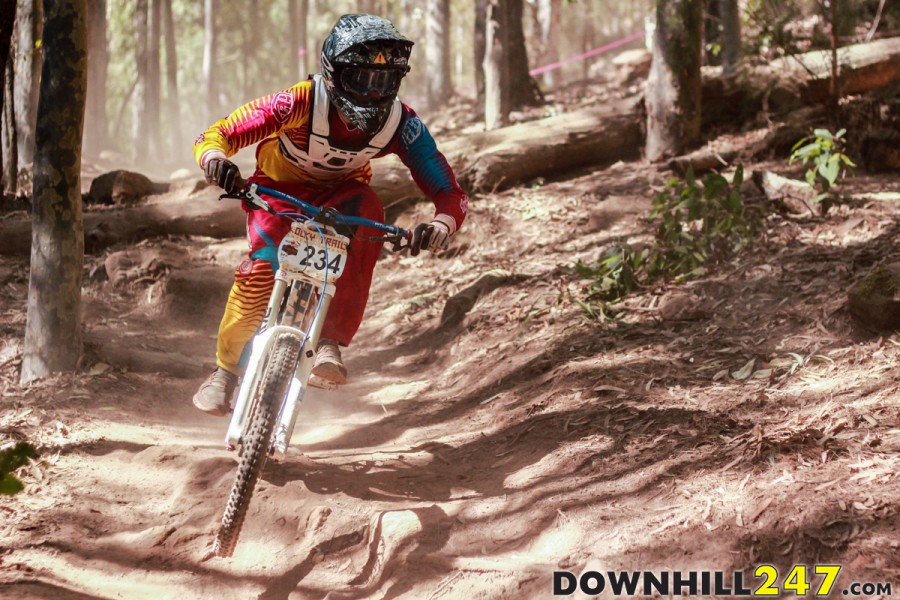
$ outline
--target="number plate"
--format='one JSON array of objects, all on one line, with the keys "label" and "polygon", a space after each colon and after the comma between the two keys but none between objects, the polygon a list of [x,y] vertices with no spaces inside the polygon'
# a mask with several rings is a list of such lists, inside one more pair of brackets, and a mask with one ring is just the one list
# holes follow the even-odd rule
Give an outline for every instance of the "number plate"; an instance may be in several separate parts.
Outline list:
[{"label": "number plate", "polygon": [[291,275],[304,275],[317,281],[331,283],[337,280],[343,272],[347,259],[348,238],[328,229],[324,229],[324,237],[316,230],[306,229],[302,223],[293,223],[290,231],[283,240],[280,246],[278,255],[280,269]]}]

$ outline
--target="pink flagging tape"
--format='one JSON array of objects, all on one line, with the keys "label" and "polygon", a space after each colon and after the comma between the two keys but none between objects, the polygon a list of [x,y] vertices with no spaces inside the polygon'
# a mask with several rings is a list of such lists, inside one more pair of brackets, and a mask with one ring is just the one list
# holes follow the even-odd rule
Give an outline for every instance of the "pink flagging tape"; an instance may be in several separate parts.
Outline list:
[{"label": "pink flagging tape", "polygon": [[645,32],[641,31],[605,45],[574,56],[569,57],[561,61],[529,70],[529,74],[533,76],[557,69],[567,64],[589,58],[614,49],[636,40],[641,39],[645,36]]}]

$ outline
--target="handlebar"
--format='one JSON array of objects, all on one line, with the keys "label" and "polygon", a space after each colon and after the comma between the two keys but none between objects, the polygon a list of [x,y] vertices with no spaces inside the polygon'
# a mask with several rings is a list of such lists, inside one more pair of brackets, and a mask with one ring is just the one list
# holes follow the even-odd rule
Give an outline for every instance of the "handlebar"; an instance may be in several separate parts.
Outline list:
[{"label": "handlebar", "polygon": [[[394,243],[393,251],[398,251],[407,248],[412,237],[412,232],[406,229],[351,215],[343,215],[333,208],[323,208],[314,206],[298,198],[271,188],[266,187],[240,179],[235,182],[241,191],[235,194],[224,194],[219,197],[241,199],[271,214],[288,217],[294,216],[293,213],[286,213],[277,211],[261,197],[261,194],[282,200],[296,207],[313,220],[328,225],[344,225],[352,227],[363,226],[387,234],[380,239]],[[402,240],[406,240],[406,246],[402,245]]]}]

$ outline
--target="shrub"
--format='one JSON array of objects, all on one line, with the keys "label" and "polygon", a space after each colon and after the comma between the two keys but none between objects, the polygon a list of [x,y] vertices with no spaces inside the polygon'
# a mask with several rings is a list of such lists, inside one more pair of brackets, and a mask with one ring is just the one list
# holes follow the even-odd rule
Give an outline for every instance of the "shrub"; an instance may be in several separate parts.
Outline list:
[{"label": "shrub", "polygon": [[655,227],[654,241],[647,247],[639,250],[621,242],[610,247],[604,258],[594,265],[576,264],[573,269],[574,274],[589,280],[583,299],[575,299],[588,316],[595,319],[604,318],[614,313],[612,305],[633,291],[661,280],[681,281],[705,274],[708,267],[731,259],[751,244],[758,229],[759,218],[745,207],[741,194],[743,168],[739,165],[731,182],[719,173],[709,173],[699,182],[690,168],[683,179],[672,178],[653,199],[649,220]]},{"label": "shrub", "polygon": [[819,202],[828,196],[831,189],[837,181],[846,172],[842,167],[852,167],[856,166],[843,151],[845,129],[841,129],[833,135],[828,129],[814,129],[812,136],[805,137],[798,141],[792,148],[789,164],[793,164],[796,160],[801,160],[803,167],[811,163],[811,167],[806,171],[805,178],[807,183],[817,194],[813,201]]},{"label": "shrub", "polygon": [[13,495],[19,492],[23,489],[22,483],[13,475],[13,471],[26,464],[28,460],[36,455],[36,451],[34,447],[28,443],[20,442],[10,449],[0,451],[0,495]]}]

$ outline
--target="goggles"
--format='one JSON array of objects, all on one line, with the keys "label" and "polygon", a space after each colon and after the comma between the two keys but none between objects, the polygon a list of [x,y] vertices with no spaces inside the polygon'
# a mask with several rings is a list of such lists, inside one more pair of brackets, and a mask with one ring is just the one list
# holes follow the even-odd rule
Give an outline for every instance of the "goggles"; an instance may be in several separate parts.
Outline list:
[{"label": "goggles", "polygon": [[345,66],[340,71],[340,84],[344,91],[360,106],[370,106],[380,104],[385,100],[392,99],[396,96],[402,79],[408,70],[408,67],[396,67]]}]

